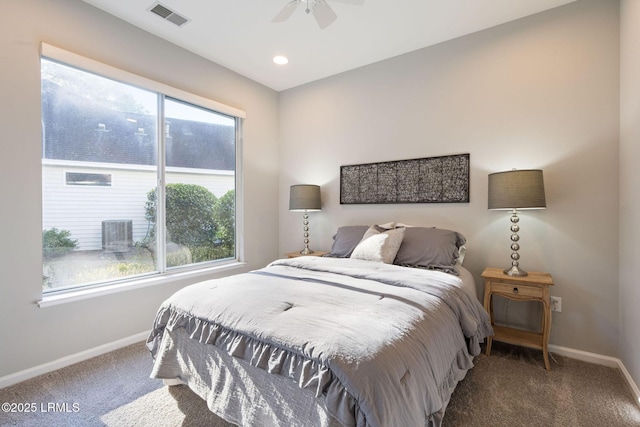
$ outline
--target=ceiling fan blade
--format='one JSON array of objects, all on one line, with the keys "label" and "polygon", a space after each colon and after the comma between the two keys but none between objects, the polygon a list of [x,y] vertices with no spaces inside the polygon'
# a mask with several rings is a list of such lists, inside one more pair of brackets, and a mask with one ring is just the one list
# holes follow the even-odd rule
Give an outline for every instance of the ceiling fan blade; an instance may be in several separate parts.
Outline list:
[{"label": "ceiling fan blade", "polygon": [[318,24],[321,29],[324,29],[336,20],[337,16],[331,7],[327,4],[325,0],[318,0],[315,4],[312,13]]},{"label": "ceiling fan blade", "polygon": [[282,22],[288,19],[293,13],[297,7],[301,0],[292,0],[284,6],[284,8],[272,19],[272,23]]}]

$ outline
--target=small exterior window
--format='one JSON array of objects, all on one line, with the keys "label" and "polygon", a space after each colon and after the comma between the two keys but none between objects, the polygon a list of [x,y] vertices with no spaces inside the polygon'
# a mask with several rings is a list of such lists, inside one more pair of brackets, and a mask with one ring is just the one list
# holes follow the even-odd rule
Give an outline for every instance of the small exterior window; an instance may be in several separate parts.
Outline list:
[{"label": "small exterior window", "polygon": [[66,172],[65,177],[65,181],[67,185],[106,186],[111,186],[111,174],[84,173]]}]

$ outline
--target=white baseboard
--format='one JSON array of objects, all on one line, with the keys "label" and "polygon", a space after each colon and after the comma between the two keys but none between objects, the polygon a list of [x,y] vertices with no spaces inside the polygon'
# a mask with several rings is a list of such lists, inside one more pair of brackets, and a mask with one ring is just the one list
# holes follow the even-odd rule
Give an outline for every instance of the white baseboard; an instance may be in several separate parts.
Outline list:
[{"label": "white baseboard", "polygon": [[71,365],[118,349],[133,344],[146,340],[149,335],[149,331],[145,331],[132,336],[109,343],[55,360],[38,366],[0,377],[0,389],[13,385],[18,383]]},{"label": "white baseboard", "polygon": [[609,367],[621,369],[620,370],[635,398],[636,404],[640,405],[640,390],[633,379],[621,360],[617,358],[597,354],[554,345],[549,345],[549,352],[556,353],[562,356]]},{"label": "white baseboard", "polygon": [[549,352],[555,353],[566,357],[600,365],[614,368],[618,367],[621,362],[620,360],[616,358],[569,348],[550,344],[548,347]]},{"label": "white baseboard", "polygon": [[619,368],[627,381],[632,393],[636,399],[636,404],[637,402],[640,407],[640,390],[629,373],[626,368],[623,364],[620,360]]}]

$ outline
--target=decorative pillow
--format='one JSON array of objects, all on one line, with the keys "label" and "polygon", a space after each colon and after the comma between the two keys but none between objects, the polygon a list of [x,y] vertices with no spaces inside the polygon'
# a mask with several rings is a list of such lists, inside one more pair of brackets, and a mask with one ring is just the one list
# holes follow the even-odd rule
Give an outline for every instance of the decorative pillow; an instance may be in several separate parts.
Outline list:
[{"label": "decorative pillow", "polygon": [[406,227],[403,241],[397,253],[394,263],[399,265],[444,270],[450,270],[450,267],[455,265],[460,255],[459,249],[466,241],[465,237],[458,232],[444,229],[421,227]]},{"label": "decorative pillow", "polygon": [[327,255],[331,257],[348,258],[361,240],[369,227],[368,225],[357,225],[353,226],[345,226],[339,227],[336,233],[333,237],[334,241],[332,247],[331,253]]},{"label": "decorative pillow", "polygon": [[395,228],[397,228],[396,224],[393,222],[388,222],[390,223],[378,224],[376,226],[384,229],[387,230]]},{"label": "decorative pillow", "polygon": [[356,259],[380,262],[391,264],[394,260],[402,242],[405,232],[404,228],[381,231],[381,227],[375,226],[371,226],[365,233],[362,239],[353,251],[350,257]]}]

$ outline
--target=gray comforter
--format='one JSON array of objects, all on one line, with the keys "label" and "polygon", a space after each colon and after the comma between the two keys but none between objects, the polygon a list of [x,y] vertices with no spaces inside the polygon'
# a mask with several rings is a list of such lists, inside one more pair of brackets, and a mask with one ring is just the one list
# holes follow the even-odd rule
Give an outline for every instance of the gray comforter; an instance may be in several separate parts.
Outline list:
[{"label": "gray comforter", "polygon": [[263,269],[244,274],[199,283],[180,290],[160,307],[147,344],[154,358],[159,354],[164,329],[184,328],[192,339],[211,344],[268,372],[290,378],[302,388],[313,390],[317,397],[324,399],[328,413],[346,426],[369,427],[395,426],[404,427],[438,425],[444,409],[456,384],[472,366],[472,356],[479,354],[481,341],[492,332],[488,316],[477,299],[461,288],[458,278],[444,273],[355,260],[311,257],[276,261]]}]

